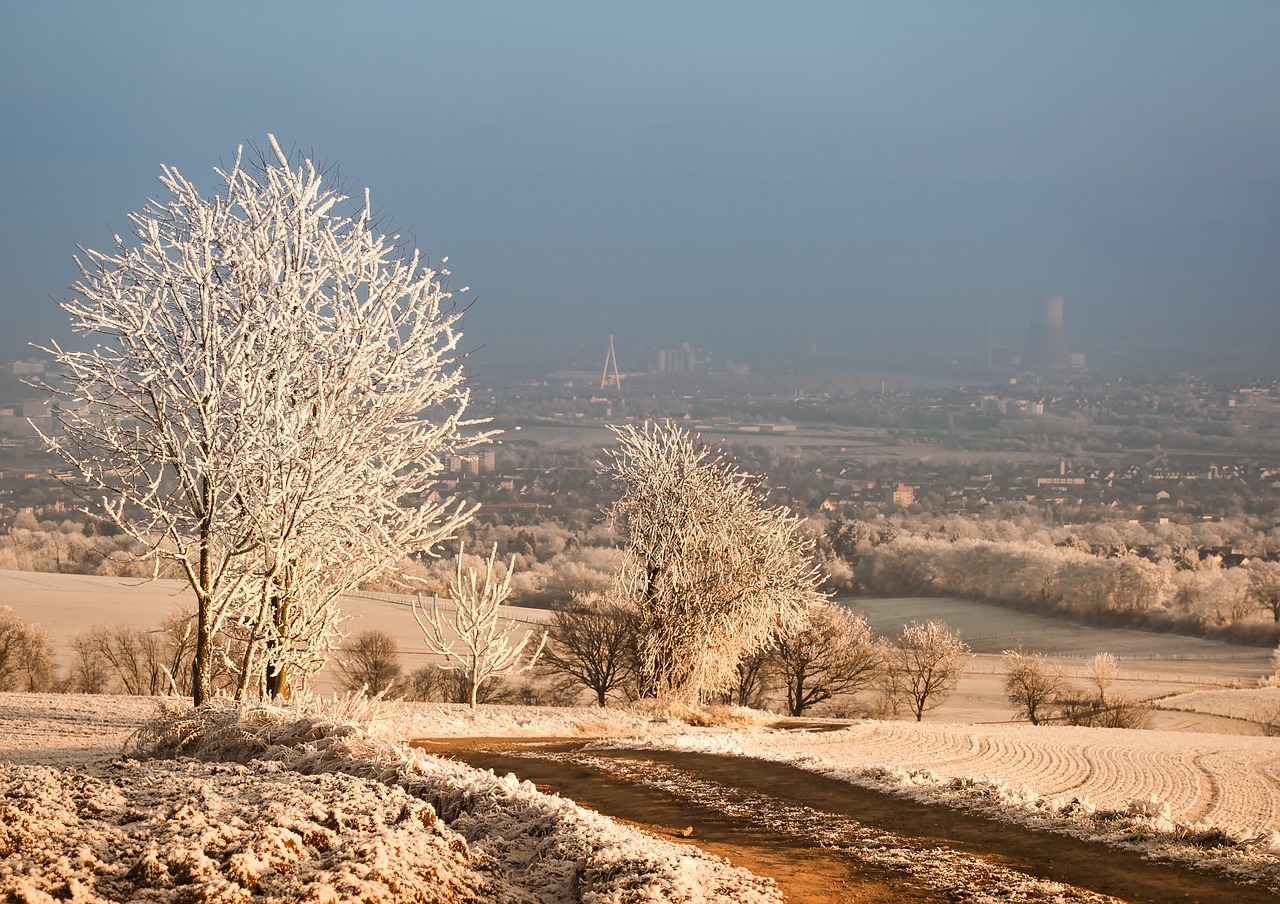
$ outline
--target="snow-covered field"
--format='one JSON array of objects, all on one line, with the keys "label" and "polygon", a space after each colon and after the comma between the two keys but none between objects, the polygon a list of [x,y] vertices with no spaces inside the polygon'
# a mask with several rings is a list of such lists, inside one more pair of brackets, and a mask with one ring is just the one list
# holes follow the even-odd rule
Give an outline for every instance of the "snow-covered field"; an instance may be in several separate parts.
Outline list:
[{"label": "snow-covered field", "polygon": [[1280,847],[1280,740],[1270,738],[1017,724],[972,726],[940,723],[865,722],[837,731],[809,734],[752,729],[649,739],[642,742],[657,747],[746,756],[782,761],[836,777],[929,788],[941,798],[975,780],[1000,788],[1009,807],[1054,813],[1074,805],[1101,810],[1128,810],[1135,801],[1168,822],[1216,827],[1235,837],[1256,839],[1261,848]]},{"label": "snow-covered field", "polygon": [[[0,886],[0,899],[118,897],[142,880],[178,896],[182,881],[226,888],[225,900],[248,900],[248,889],[280,899],[432,900],[412,885],[418,875],[432,875],[459,900],[574,900],[584,886],[601,900],[661,900],[679,888],[710,900],[775,900],[776,888],[697,851],[626,828],[524,785],[396,746],[397,741],[470,737],[576,738],[627,747],[651,746],[773,759],[860,784],[1082,835],[1228,865],[1280,887],[1280,739],[1203,732],[1260,729],[1255,721],[1280,705],[1280,688],[1229,690],[1213,684],[1253,683],[1268,664],[1268,650],[1234,652],[1135,632],[1052,627],[1038,638],[1071,668],[1072,656],[1113,649],[1131,672],[1120,688],[1132,697],[1161,696],[1162,715],[1202,732],[1124,731],[1009,724],[996,655],[979,656],[961,689],[925,722],[851,722],[833,732],[771,730],[763,714],[720,713],[717,727],[698,727],[638,709],[483,707],[474,715],[463,707],[386,702],[360,713],[373,739],[359,751],[301,771],[278,752],[270,764],[136,761],[113,766],[130,734],[153,715],[158,703],[148,698],[0,694]],[[61,575],[32,575],[0,572],[0,593],[22,618],[47,625],[61,651],[72,634],[97,623],[155,627],[182,599],[180,585]],[[376,627],[399,635],[413,669],[421,636],[401,599],[370,597],[353,601],[352,632]],[[1034,649],[1033,624],[998,622],[982,643],[996,651],[1015,633]],[[954,604],[954,618],[994,619],[980,604]],[[881,601],[890,615],[902,618],[915,601]],[[418,808],[425,801],[444,818],[433,822]]]},{"label": "snow-covered field", "polygon": [[1211,714],[1239,720],[1260,721],[1280,721],[1280,687],[1260,687],[1252,689],[1232,690],[1200,690],[1160,699],[1159,704],[1164,709]]},{"label": "snow-covered field", "polygon": [[[527,737],[596,738],[597,745],[701,751],[776,760],[852,782],[945,804],[979,809],[1040,826],[1191,859],[1202,859],[1280,885],[1280,740],[1259,737],[997,724],[855,722],[835,731],[796,731],[765,727],[765,719],[738,710],[721,716],[728,726],[698,727],[640,710],[484,707],[475,715],[458,706],[385,703],[361,711],[363,730],[327,747],[284,742],[228,756],[235,766],[151,761],[111,765],[131,731],[156,711],[157,701],[137,698],[2,694],[0,703],[0,773],[6,815],[0,821],[0,894],[49,871],[63,883],[125,882],[130,870],[176,883],[182,878],[250,887],[269,865],[294,877],[287,893],[316,901],[340,885],[359,900],[395,900],[392,873],[354,874],[331,854],[347,848],[369,863],[426,863],[460,890],[486,899],[501,883],[540,888],[541,900],[572,900],[587,863],[610,862],[594,872],[603,901],[625,886],[618,900],[661,900],[676,887],[711,889],[708,900],[770,900],[772,887],[703,854],[616,824],[518,782],[479,772],[395,745],[394,740],[460,737]],[[426,819],[411,801],[432,803],[445,825]],[[199,838],[204,860],[175,838]],[[406,823],[427,833],[414,841],[404,836]]]}]

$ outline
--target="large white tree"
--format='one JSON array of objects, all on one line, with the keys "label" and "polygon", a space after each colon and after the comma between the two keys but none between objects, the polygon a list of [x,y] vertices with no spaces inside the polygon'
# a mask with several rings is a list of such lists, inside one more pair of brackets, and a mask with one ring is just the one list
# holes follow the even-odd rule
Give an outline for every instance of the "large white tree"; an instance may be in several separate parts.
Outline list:
[{"label": "large white tree", "polygon": [[353,206],[310,161],[292,162],[272,136],[269,149],[250,162],[238,151],[229,170],[217,170],[221,192],[207,198],[173,168],[163,167],[160,180],[169,197],[130,215],[133,235],[109,253],[83,249],[74,299],[63,304],[84,344],[50,347],[61,377],[48,387],[60,396],[59,428],[45,439],[76,470],[76,483],[127,533],[180,567],[195,593],[198,613],[192,694],[198,703],[208,696],[210,672],[217,638],[233,635],[242,691],[259,674],[277,691],[287,668],[311,671],[323,662],[337,633],[336,597],[360,581],[386,571],[405,554],[428,550],[466,521],[473,509],[452,500],[429,501],[444,455],[477,439],[464,415],[469,398],[457,359],[459,314],[446,287],[447,271],[430,267],[375,226],[368,195]]},{"label": "large white tree", "polygon": [[622,492],[612,508],[612,519],[622,535],[627,556],[620,579],[621,594],[638,608],[637,646],[642,694],[695,702],[734,685],[739,660],[765,647],[779,633],[788,633],[805,622],[810,606],[826,599],[818,589],[822,578],[813,560],[814,543],[787,508],[767,505],[758,481],[742,472],[687,431],[671,422],[612,427],[619,440],[603,468],[619,483]]}]

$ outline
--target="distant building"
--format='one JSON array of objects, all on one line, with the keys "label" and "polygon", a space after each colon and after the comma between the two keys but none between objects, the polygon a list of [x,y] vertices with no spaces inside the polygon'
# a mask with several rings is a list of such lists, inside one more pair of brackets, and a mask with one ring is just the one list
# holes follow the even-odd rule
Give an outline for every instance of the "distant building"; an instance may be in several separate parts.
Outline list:
[{"label": "distant building", "polygon": [[496,468],[496,453],[492,451],[482,451],[464,455],[452,455],[447,458],[448,471],[466,476],[473,476],[485,473],[492,473]]},{"label": "distant building", "polygon": [[1064,300],[1062,296],[1052,296],[1033,315],[1021,364],[1024,368],[1066,368],[1072,364],[1065,333],[1063,312]]},{"label": "distant building", "polygon": [[658,371],[662,373],[687,373],[695,371],[697,367],[697,356],[686,341],[679,350],[661,350],[658,354]]},{"label": "distant building", "polygon": [[915,488],[909,485],[898,483],[896,486],[886,492],[886,502],[899,507],[909,507],[915,503]]}]

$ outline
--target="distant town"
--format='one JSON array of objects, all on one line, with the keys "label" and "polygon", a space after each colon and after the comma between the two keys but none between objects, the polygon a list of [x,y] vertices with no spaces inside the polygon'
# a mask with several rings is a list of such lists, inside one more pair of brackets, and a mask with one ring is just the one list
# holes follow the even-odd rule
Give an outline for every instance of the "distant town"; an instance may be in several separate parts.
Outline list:
[{"label": "distant town", "polygon": [[[1280,381],[1220,381],[1188,373],[1170,377],[1112,376],[1071,365],[1028,372],[996,367],[982,377],[920,383],[909,378],[755,373],[744,363],[709,369],[706,354],[684,345],[659,353],[650,372],[621,374],[610,354],[602,371],[563,371],[473,390],[472,410],[501,432],[492,443],[446,458],[440,489],[483,503],[482,518],[525,524],[548,518],[582,529],[599,520],[609,494],[594,464],[612,441],[607,425],[654,418],[677,419],[763,478],[775,501],[808,516],[884,519],[950,516],[978,519],[1024,517],[1052,526],[1106,522],[1186,525],[1228,522],[1248,527],[1253,537],[1275,537],[1262,548],[1236,549],[1225,536],[1213,554],[1274,556],[1280,539]],[[77,504],[36,432],[56,429],[51,405],[25,382],[44,369],[38,361],[7,362],[0,385],[0,526],[25,509],[41,520],[71,518]]]}]

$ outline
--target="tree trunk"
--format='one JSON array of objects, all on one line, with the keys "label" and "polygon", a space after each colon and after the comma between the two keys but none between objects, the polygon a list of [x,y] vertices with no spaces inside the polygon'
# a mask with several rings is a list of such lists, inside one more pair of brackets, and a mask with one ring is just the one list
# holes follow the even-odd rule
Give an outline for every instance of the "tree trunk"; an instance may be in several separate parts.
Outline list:
[{"label": "tree trunk", "polygon": [[204,509],[201,517],[200,532],[199,571],[198,577],[200,586],[197,595],[197,630],[195,655],[193,659],[193,683],[192,688],[193,704],[198,707],[207,701],[211,695],[210,676],[210,667],[212,659],[212,641],[209,621],[211,602],[212,568],[210,547],[213,535],[212,506],[212,488],[207,475],[202,478],[201,499]]},{"label": "tree trunk", "polygon": [[[265,679],[265,691],[268,698],[288,700],[291,695],[288,666],[285,662],[267,663]],[[278,636],[284,636],[290,616],[289,597],[280,593],[273,593],[270,600],[273,620]]]},{"label": "tree trunk", "polygon": [[208,683],[209,665],[211,658],[211,645],[207,636],[207,605],[201,602],[198,607],[196,646],[192,666],[192,693],[193,705],[199,707],[209,698],[210,692]]},{"label": "tree trunk", "polygon": [[274,668],[268,665],[265,683],[265,688],[268,698],[286,700],[290,699],[291,693],[287,664],[279,663]]}]

